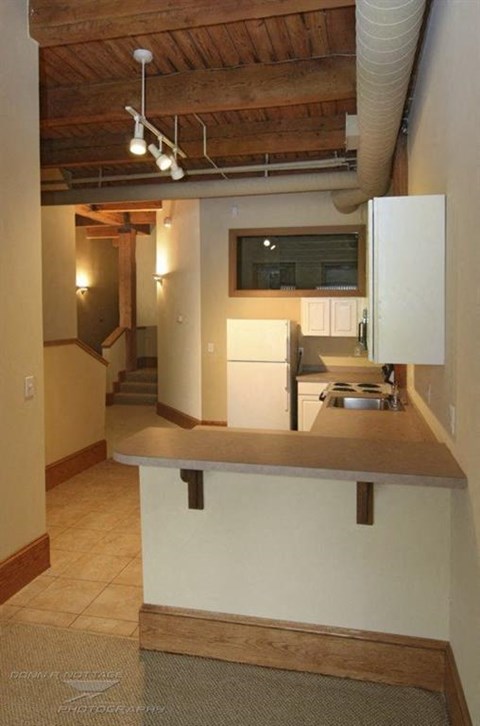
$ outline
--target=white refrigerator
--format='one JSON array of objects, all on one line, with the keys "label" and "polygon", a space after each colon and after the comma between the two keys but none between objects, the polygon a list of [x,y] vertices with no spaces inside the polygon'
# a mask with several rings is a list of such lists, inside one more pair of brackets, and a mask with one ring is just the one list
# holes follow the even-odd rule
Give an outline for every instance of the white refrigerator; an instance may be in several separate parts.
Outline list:
[{"label": "white refrigerator", "polygon": [[290,320],[227,319],[227,422],[229,427],[287,430],[293,428],[295,415],[294,406],[294,386],[292,366],[296,359],[295,343]]}]

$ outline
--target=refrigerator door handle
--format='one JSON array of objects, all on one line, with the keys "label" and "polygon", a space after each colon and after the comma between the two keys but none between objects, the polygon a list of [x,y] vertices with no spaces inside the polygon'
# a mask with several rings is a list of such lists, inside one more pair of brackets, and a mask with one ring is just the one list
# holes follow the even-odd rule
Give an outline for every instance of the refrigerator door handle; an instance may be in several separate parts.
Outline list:
[{"label": "refrigerator door handle", "polygon": [[285,388],[286,396],[286,405],[285,410],[287,413],[290,409],[290,367],[288,364],[286,367],[286,384]]}]

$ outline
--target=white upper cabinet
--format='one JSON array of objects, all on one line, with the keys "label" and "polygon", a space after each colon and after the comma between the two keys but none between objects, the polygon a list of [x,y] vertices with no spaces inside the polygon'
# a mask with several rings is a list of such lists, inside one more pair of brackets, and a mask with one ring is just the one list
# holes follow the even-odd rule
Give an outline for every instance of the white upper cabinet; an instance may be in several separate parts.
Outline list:
[{"label": "white upper cabinet", "polygon": [[358,298],[332,298],[323,297],[319,298],[301,298],[301,327],[303,336],[326,336],[353,337],[357,335],[359,308]]},{"label": "white upper cabinet", "polygon": [[356,336],[358,327],[358,307],[356,298],[348,298],[344,299],[338,298],[331,298],[330,305],[330,336],[347,337]]},{"label": "white upper cabinet", "polygon": [[369,310],[368,341],[369,359],[378,363],[442,364],[444,360],[445,338],[445,197],[440,195],[373,198],[369,203],[368,248],[369,266]]}]

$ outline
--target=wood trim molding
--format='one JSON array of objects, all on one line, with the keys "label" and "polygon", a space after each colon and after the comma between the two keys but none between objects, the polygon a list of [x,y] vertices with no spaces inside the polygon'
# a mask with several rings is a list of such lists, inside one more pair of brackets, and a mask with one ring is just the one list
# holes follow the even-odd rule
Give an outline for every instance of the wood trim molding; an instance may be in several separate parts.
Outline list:
[{"label": "wood trim molding", "polygon": [[203,426],[226,427],[228,426],[227,421],[204,420],[201,421],[201,422],[202,427]]},{"label": "wood trim molding", "polygon": [[165,404],[161,402],[157,402],[156,413],[160,416],[176,424],[185,429],[191,429],[201,424],[201,421]]},{"label": "wood trim molding", "polygon": [[446,651],[446,662],[444,690],[451,726],[474,726],[470,716],[465,696],[452,649],[450,644],[447,644]]},{"label": "wood trim molding", "polygon": [[105,438],[86,447],[63,458],[46,466],[45,474],[46,486],[47,490],[51,489],[75,475],[106,459],[107,457],[107,443]]},{"label": "wood trim molding", "polygon": [[48,534],[44,534],[27,545],[0,563],[0,604],[2,604],[44,571],[50,567],[50,547]]},{"label": "wood trim molding", "polygon": [[61,339],[49,341],[44,341],[44,347],[52,347],[70,345],[76,345],[89,355],[94,358],[99,362],[108,367],[109,362],[86,344],[82,341],[77,338],[73,338],[71,339]]},{"label": "wood trim molding", "polygon": [[140,647],[144,649],[213,658],[221,660],[391,684],[417,687],[440,692],[444,691],[446,642],[429,639],[321,626],[260,618],[145,604],[140,608]]},{"label": "wood trim molding", "polygon": [[111,348],[116,341],[126,332],[126,328],[119,326],[112,331],[102,343],[102,348]]}]

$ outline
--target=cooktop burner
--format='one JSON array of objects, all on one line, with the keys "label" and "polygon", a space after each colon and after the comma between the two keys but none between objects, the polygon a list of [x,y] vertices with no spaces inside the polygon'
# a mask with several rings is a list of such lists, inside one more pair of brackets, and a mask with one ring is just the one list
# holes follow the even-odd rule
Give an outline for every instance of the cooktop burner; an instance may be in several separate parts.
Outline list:
[{"label": "cooktop burner", "polygon": [[370,383],[360,383],[359,382],[358,387],[366,389],[372,389],[376,390],[381,388],[381,386],[380,384]]}]

